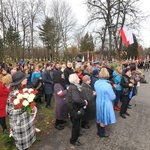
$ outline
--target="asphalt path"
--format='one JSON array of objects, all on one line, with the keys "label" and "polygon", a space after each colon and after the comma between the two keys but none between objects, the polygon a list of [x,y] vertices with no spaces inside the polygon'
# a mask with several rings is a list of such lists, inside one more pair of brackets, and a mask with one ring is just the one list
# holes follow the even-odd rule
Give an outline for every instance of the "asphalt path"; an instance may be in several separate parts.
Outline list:
[{"label": "asphalt path", "polygon": [[73,150],[71,149],[78,150],[131,150],[150,150],[150,71],[148,72],[143,72],[145,73],[148,84],[141,84],[141,85],[138,90],[138,95],[134,97],[131,101],[132,107],[133,108],[128,110],[128,111],[130,115],[125,119],[124,119],[119,116],[119,112],[116,111],[117,123],[106,127],[106,131],[111,135],[107,138],[101,138],[96,134],[97,130],[95,121],[91,122],[91,126],[90,129],[82,129],[83,135],[79,139],[82,144],[83,142],[83,145],[79,147],[71,145],[69,142],[70,137],[71,133],[71,124],[69,121],[66,125],[64,130],[60,131],[54,128],[47,136],[38,143],[36,144],[31,148],[29,149],[36,150]]}]

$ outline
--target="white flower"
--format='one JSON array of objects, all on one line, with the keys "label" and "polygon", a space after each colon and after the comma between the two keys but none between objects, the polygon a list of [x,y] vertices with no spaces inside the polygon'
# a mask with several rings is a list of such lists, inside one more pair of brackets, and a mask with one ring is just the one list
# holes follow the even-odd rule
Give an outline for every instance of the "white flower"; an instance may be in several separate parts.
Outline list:
[{"label": "white flower", "polygon": [[34,94],[30,94],[28,98],[28,101],[31,102],[34,100],[35,96]]},{"label": "white flower", "polygon": [[24,88],[23,91],[24,92],[28,91],[28,88]]},{"label": "white flower", "polygon": [[20,103],[20,100],[19,99],[15,99],[13,102],[15,106],[16,105]]},{"label": "white flower", "polygon": [[27,100],[24,100],[22,104],[22,105],[26,107],[27,105],[28,107],[29,103]]},{"label": "white flower", "polygon": [[28,93],[24,93],[23,96],[23,98],[28,99],[29,95]]},{"label": "white flower", "polygon": [[29,88],[28,91],[30,93],[33,91],[35,91],[31,88]]},{"label": "white flower", "polygon": [[23,95],[19,93],[17,96],[17,99],[22,99],[23,97]]},{"label": "white flower", "polygon": [[15,91],[14,94],[16,97],[16,94],[20,93],[18,92],[20,91]]}]

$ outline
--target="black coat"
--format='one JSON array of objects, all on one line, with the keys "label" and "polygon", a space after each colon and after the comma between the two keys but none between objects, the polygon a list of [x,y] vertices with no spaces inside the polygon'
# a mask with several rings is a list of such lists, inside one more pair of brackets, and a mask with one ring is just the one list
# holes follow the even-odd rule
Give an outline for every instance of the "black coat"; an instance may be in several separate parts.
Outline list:
[{"label": "black coat", "polygon": [[96,97],[97,96],[93,95],[93,88],[92,90],[91,86],[87,85],[86,83],[82,83],[82,92],[84,99],[88,101],[88,104],[85,110],[85,116],[86,120],[91,120],[96,118]]},{"label": "black coat", "polygon": [[122,88],[122,95],[127,95],[125,96],[129,95],[130,91],[131,91],[131,87],[128,85],[132,82],[130,82],[130,77],[125,74],[122,76],[121,84]]},{"label": "black coat", "polygon": [[92,75],[91,78],[91,86],[94,91],[95,91],[94,86],[95,82],[100,78],[97,76]]},{"label": "black coat", "polygon": [[82,92],[78,90],[77,86],[73,85],[75,84],[70,84],[66,99],[67,100],[69,112],[71,116],[74,116],[75,112],[78,112],[80,109],[81,108],[85,106],[86,104],[83,97]]},{"label": "black coat", "polygon": [[69,75],[74,73],[74,70],[72,68],[66,67],[64,71],[64,75],[66,84],[69,85],[70,84],[69,81]]},{"label": "black coat", "polygon": [[50,71],[46,70],[42,73],[42,77],[44,89],[45,94],[52,94],[53,92],[53,81],[51,76],[50,75]]}]

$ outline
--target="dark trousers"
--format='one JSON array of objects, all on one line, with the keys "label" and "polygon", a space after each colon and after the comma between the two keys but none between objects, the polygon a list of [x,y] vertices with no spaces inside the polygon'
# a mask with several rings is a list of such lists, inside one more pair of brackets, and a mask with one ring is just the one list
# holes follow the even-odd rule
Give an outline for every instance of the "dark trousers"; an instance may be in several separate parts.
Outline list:
[{"label": "dark trousers", "polygon": [[5,117],[0,117],[0,123],[3,129],[3,130],[7,129],[7,127]]},{"label": "dark trousers", "polygon": [[46,107],[47,106],[51,106],[51,102],[52,94],[45,94]]},{"label": "dark trousers", "polygon": [[125,96],[123,95],[122,99],[123,97],[123,101],[121,107],[120,114],[122,114],[126,113],[128,105],[129,105],[129,100],[130,102],[129,96]]},{"label": "dark trousers", "polygon": [[75,143],[77,140],[79,136],[80,130],[80,120],[82,119],[77,119],[71,116],[72,127],[72,131],[70,141],[70,143]]},{"label": "dark trousers", "polygon": [[121,97],[122,91],[115,90],[117,91],[115,91],[116,95],[116,98],[114,102],[114,106],[118,106],[118,103]]}]

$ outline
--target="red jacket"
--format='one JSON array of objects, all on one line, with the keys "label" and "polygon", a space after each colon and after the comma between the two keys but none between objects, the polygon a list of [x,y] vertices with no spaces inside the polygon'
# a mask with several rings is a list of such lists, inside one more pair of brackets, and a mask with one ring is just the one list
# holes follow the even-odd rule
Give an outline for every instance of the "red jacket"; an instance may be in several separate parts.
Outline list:
[{"label": "red jacket", "polygon": [[8,89],[4,86],[3,85],[1,81],[0,84],[0,117],[5,117],[7,115],[6,112],[6,105],[8,96],[11,90],[11,88]]}]

